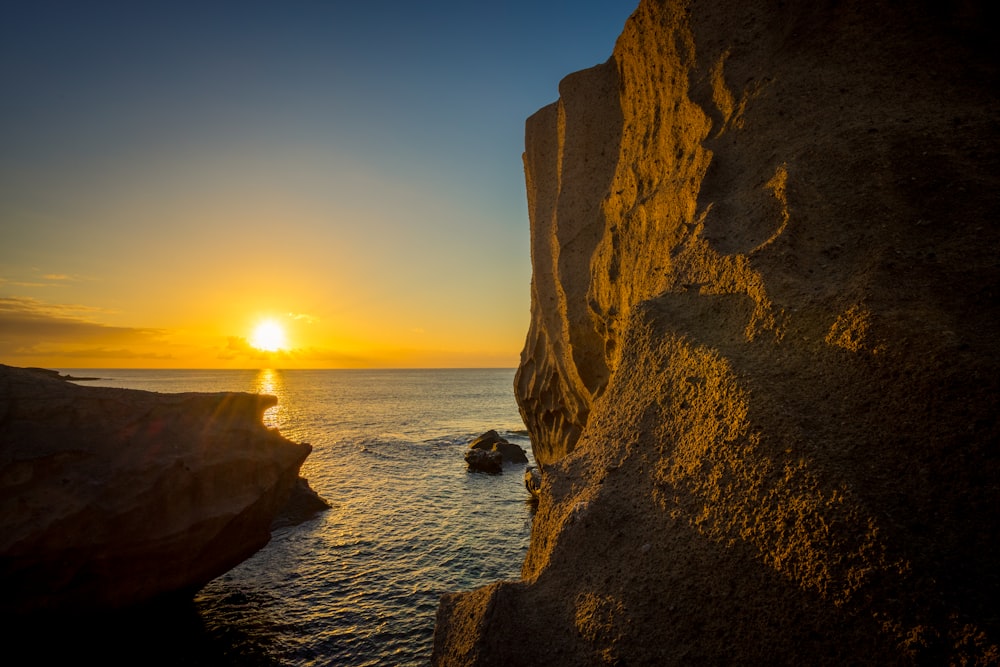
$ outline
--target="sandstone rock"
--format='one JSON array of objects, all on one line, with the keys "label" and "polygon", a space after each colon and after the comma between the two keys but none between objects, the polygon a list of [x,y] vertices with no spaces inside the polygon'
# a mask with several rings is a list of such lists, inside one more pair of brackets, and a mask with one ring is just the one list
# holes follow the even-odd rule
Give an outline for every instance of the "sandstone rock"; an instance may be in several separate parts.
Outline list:
[{"label": "sandstone rock", "polygon": [[439,612],[433,660],[438,664],[517,664],[526,654],[540,664],[996,664],[999,660],[1000,534],[996,508],[1000,506],[1000,262],[1000,172],[998,63],[987,31],[993,11],[987,3],[788,2],[643,0],[626,25],[609,62],[564,79],[558,101],[528,119],[524,158],[532,236],[532,318],[514,388],[545,479],[521,580],[444,598]]},{"label": "sandstone rock", "polygon": [[465,453],[464,457],[470,471],[483,472],[495,474],[502,473],[503,467],[503,461],[502,456],[498,451],[470,448]]},{"label": "sandstone rock", "polygon": [[276,402],[273,397],[234,393],[202,394],[162,394],[121,389],[78,386],[45,374],[0,365],[0,589],[0,613],[75,611],[122,608],[178,591],[194,591],[259,550],[269,540],[271,523],[297,483],[299,467],[310,451],[309,445],[294,443],[262,425],[262,412]]},{"label": "sandstone rock", "polygon": [[524,479],[526,488],[532,496],[537,499],[539,497],[541,490],[541,472],[539,468],[535,466],[530,466],[525,469]]},{"label": "sandstone rock", "polygon": [[511,443],[502,437],[494,430],[491,430],[478,437],[470,444],[470,448],[491,451],[495,451],[500,453],[505,463],[527,463],[528,459],[523,448],[514,443]]}]

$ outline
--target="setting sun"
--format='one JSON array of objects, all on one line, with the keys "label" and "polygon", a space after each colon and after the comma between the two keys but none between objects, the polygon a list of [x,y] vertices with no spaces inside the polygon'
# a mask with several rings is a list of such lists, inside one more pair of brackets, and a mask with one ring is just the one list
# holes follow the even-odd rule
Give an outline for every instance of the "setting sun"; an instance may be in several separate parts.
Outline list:
[{"label": "setting sun", "polygon": [[269,352],[274,352],[284,348],[286,345],[286,339],[284,330],[280,325],[272,320],[266,320],[258,325],[249,341],[251,345],[259,350]]}]

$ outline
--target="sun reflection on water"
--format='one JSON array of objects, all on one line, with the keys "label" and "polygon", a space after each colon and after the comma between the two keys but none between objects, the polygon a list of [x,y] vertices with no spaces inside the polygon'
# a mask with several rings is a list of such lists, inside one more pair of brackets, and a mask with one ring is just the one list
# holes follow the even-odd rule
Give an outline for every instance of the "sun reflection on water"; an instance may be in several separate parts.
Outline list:
[{"label": "sun reflection on water", "polygon": [[[512,392],[513,369],[415,371],[411,370],[344,371],[274,370],[188,371],[116,370],[113,385],[164,392],[203,391],[241,391],[275,395],[280,403],[265,414],[265,423],[291,440],[314,446],[300,469],[313,488],[334,507],[301,525],[277,529],[264,549],[201,589],[194,598],[198,617],[181,619],[183,623],[143,623],[140,630],[151,632],[144,645],[157,647],[165,664],[286,665],[427,665],[432,651],[435,616],[441,595],[518,577],[530,538],[531,511],[520,468],[513,468],[498,476],[469,473],[462,454],[471,439],[491,427],[531,452],[527,437],[513,435],[523,427]],[[92,631],[73,645],[106,658],[114,643],[102,642],[104,636]]]},{"label": "sun reflection on water", "polygon": [[276,396],[278,400],[277,405],[267,409],[263,416],[263,423],[268,428],[277,428],[284,417],[285,405],[285,384],[281,370],[267,369],[261,369],[254,380],[254,393]]}]

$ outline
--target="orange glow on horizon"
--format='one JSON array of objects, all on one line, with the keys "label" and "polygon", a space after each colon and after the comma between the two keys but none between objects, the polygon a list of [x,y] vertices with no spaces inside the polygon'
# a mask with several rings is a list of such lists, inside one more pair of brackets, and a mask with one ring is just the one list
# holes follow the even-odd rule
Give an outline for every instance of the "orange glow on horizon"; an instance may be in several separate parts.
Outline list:
[{"label": "orange glow on horizon", "polygon": [[[522,323],[513,317],[470,335],[465,308],[454,308],[434,317],[412,308],[369,307],[369,299],[342,300],[338,294],[319,298],[291,279],[262,296],[249,288],[225,285],[217,289],[194,291],[181,307],[173,307],[169,294],[150,295],[124,312],[90,304],[83,294],[63,304],[32,297],[0,297],[0,362],[15,366],[66,369],[153,368],[260,369],[516,367],[519,357],[516,344],[523,336]],[[150,304],[160,304],[158,311],[142,310]]]}]

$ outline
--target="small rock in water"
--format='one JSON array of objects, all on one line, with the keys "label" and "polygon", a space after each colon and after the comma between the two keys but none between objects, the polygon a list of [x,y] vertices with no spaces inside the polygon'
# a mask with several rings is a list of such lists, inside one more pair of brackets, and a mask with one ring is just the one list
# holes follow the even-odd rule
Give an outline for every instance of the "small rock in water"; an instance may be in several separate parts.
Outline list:
[{"label": "small rock in water", "polygon": [[494,430],[489,430],[470,443],[470,449],[474,449],[488,451],[494,451],[500,453],[502,457],[502,461],[506,463],[527,463],[528,459],[523,448],[516,444],[511,443],[502,437]]},{"label": "small rock in water", "polygon": [[465,459],[468,465],[470,471],[486,472],[496,474],[502,473],[503,458],[499,452],[481,449],[469,448],[465,454]]}]

